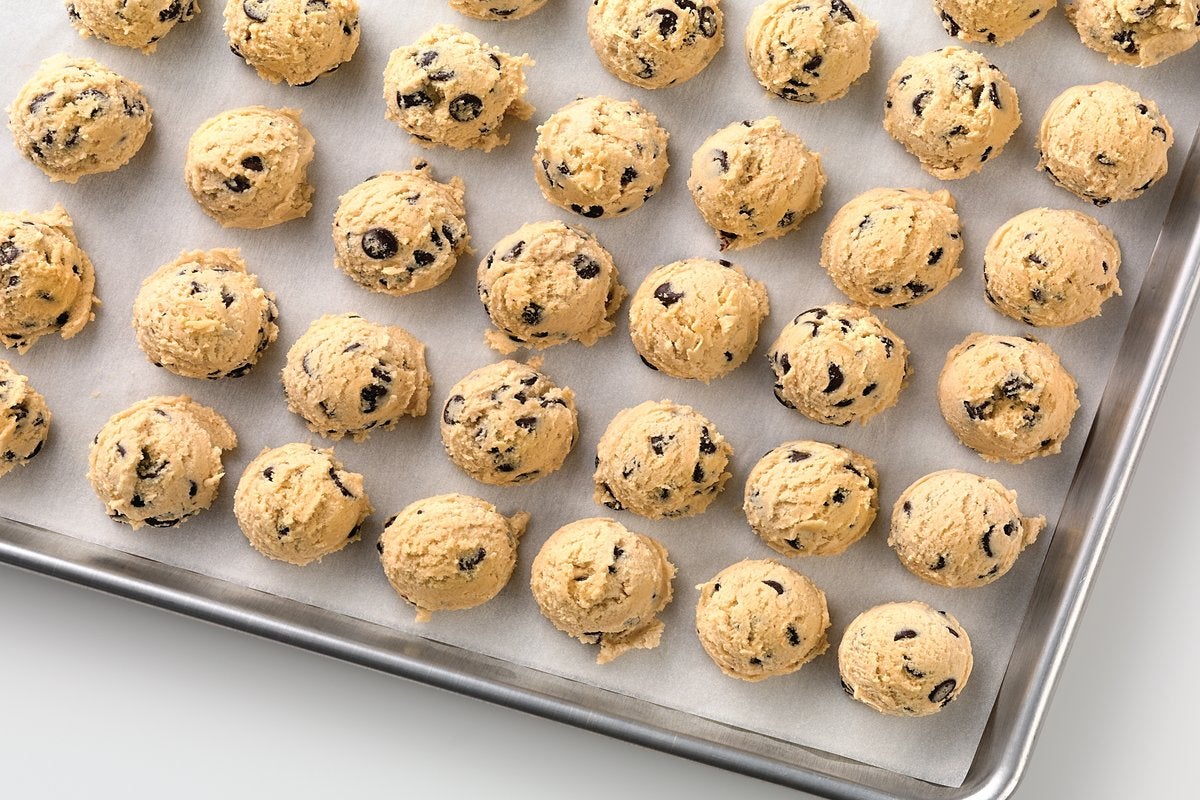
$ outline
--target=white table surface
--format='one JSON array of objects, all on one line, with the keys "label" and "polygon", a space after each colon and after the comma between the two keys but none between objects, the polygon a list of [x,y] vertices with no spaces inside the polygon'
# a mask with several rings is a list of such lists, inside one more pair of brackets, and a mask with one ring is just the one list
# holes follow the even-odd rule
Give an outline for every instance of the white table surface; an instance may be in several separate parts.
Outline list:
[{"label": "white table surface", "polygon": [[[4,566],[0,573],[0,796],[14,798],[135,798],[286,797],[441,797],[606,798],[615,790],[625,797],[802,798],[788,790],[139,605]],[[1191,328],[1017,799],[1086,797],[1092,800],[1182,797],[1200,739],[1193,725],[1200,703],[1190,686],[1200,651],[1200,585],[1193,565],[1200,563],[1194,454],[1200,447],[1194,399],[1200,390],[1200,324]]]}]

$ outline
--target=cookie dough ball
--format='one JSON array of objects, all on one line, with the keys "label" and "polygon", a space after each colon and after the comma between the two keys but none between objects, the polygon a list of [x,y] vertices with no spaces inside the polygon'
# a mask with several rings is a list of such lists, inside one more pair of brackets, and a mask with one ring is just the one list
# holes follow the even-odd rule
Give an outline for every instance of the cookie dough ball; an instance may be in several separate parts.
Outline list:
[{"label": "cookie dough ball", "polygon": [[750,526],[768,546],[787,557],[840,554],[869,531],[878,511],[878,474],[873,460],[846,448],[813,441],[791,441],[773,449],[757,462],[745,484],[743,510]]},{"label": "cookie dough ball", "polygon": [[542,614],[560,630],[586,644],[600,644],[597,663],[604,664],[633,649],[653,649],[659,645],[664,625],[657,617],[672,599],[672,581],[676,570],[663,546],[650,537],[632,532],[612,519],[590,518],[571,523],[557,530],[543,545],[532,565],[531,590]]},{"label": "cookie dough ball", "polygon": [[942,470],[922,477],[903,492],[894,505],[888,542],[908,571],[930,583],[951,588],[983,586],[1001,577],[1011,569],[1020,553],[1035,540],[1045,526],[1045,517],[1022,517],[1017,506],[1017,494],[994,480],[959,470]]},{"label": "cookie dough ball", "polygon": [[950,351],[939,379],[938,396],[941,413],[958,439],[986,460],[1019,463],[1034,457],[1059,453],[1079,404],[1076,394],[1076,383],[1049,346],[1035,339],[974,333]]},{"label": "cookie dough ball", "polygon": [[413,502],[387,522],[377,546],[384,571],[390,583],[399,595],[417,608],[417,621],[428,621],[431,612],[472,608],[489,601],[507,585],[517,561],[519,540],[528,523],[529,515],[523,512],[505,518],[487,501],[460,494],[446,494]]},{"label": "cookie dough ball", "polygon": [[278,335],[278,313],[273,294],[261,289],[256,275],[247,272],[245,263],[236,249],[215,249],[208,251],[187,251],[146,278],[135,298],[132,321],[138,344],[153,364],[183,377],[215,379],[244,376]]},{"label": "cookie dough ball", "polygon": [[255,69],[260,77],[273,83],[285,82],[294,86],[308,85],[350,60],[358,47],[360,36],[358,0],[227,0],[224,16],[224,29],[232,51]]},{"label": "cookie dough ball", "polygon": [[416,43],[393,50],[384,72],[384,93],[387,117],[423,144],[447,146],[459,150],[473,148],[486,152],[508,143],[510,135],[499,130],[510,117],[525,120],[532,116],[533,108],[523,99],[527,88],[523,69],[535,63],[527,55],[513,56],[487,45],[471,34],[450,25],[438,25],[426,33]]},{"label": "cookie dough ball", "polygon": [[1113,63],[1148,67],[1189,49],[1200,42],[1200,3],[1196,0],[1173,0],[1166,2],[1139,0],[1074,0],[1065,10],[1068,18],[1076,28],[1083,43],[1088,47],[1105,55]]},{"label": "cookie dough ball", "polygon": [[724,43],[723,14],[717,0],[677,3],[666,0],[596,0],[588,11],[588,31],[592,46],[604,67],[622,81],[647,89],[659,89],[685,82],[701,73]]},{"label": "cookie dough ball", "polygon": [[353,188],[340,198],[332,229],[335,265],[365,288],[394,296],[401,296],[427,290],[439,285],[448,278],[462,254],[471,252],[469,234],[465,218],[464,183],[456,176],[447,183],[440,183],[433,178],[426,162],[417,160],[412,171],[379,173]]},{"label": "cookie dough ball", "polygon": [[869,70],[872,45],[878,34],[878,26],[855,5],[843,0],[822,0],[801,4],[791,0],[769,0],[755,9],[746,30],[745,47],[751,70],[760,84],[770,92],[787,100],[804,103],[822,103],[840,98],[846,94],[852,84]]},{"label": "cookie dough ball", "polygon": [[700,596],[696,610],[696,630],[703,648],[722,672],[731,677],[752,682],[792,673],[829,649],[827,634],[830,622],[825,594],[807,577],[773,560],[745,560],[722,570],[710,581],[699,586]]},{"label": "cookie dough ball", "polygon": [[614,330],[613,318],[626,295],[611,256],[587,230],[558,221],[529,223],[499,241],[479,266],[477,273],[477,290],[491,321],[500,330],[489,330],[484,337],[490,346],[503,353],[511,353],[520,346],[541,349],[569,341],[578,341],[588,347]]},{"label": "cookie dough ball", "polygon": [[88,478],[110,517],[136,529],[142,526],[171,527],[209,507],[215,499],[223,475],[222,452],[237,446],[237,436],[223,417],[212,409],[194,402],[188,396],[154,396],[141,401],[111,417],[94,438],[90,452]]},{"label": "cookie dough ball", "polygon": [[843,689],[853,698],[885,714],[895,716],[924,716],[936,713],[958,696],[966,685],[973,666],[971,644],[966,632],[954,617],[919,601],[886,603],[864,611],[847,628],[838,651],[839,667]]},{"label": "cookie dough ball", "polygon": [[969,42],[996,44],[1002,46],[1014,40],[1045,18],[1048,12],[1056,6],[1058,0],[933,0],[934,9],[939,13],[943,26],[949,35]]},{"label": "cookie dough ball", "polygon": [[664,400],[660,402],[648,401],[618,413],[610,423],[598,443],[594,483],[594,501],[616,510],[627,510],[650,519],[690,516],[703,513],[722,489],[730,476],[728,468],[733,449],[711,422],[693,409]]},{"label": "cookie dough ball", "polygon": [[894,72],[887,88],[884,117],[885,130],[921,162],[922,169],[943,181],[964,178],[982,169],[984,163],[1000,155],[1021,121],[1017,93],[1003,73],[978,53],[957,47],[948,47],[933,52],[906,58]]},{"label": "cookie dough ball", "polygon": [[238,484],[234,498],[234,512],[240,528],[252,546],[265,556],[299,566],[316,561],[358,539],[361,526],[373,509],[363,488],[363,476],[344,469],[332,450],[321,450],[306,444],[294,443],[262,451],[247,467]]},{"label": "cookie dough ball", "polygon": [[299,110],[286,108],[276,110],[260,106],[251,106],[222,112],[203,123],[191,137],[186,154],[185,181],[189,190],[204,212],[225,227],[260,229],[305,216],[311,207],[313,188],[307,179],[307,169],[314,154],[314,139],[301,123]]},{"label": "cookie dough ball", "polygon": [[804,218],[819,209],[826,180],[819,154],[812,152],[798,136],[784,129],[778,118],[771,116],[759,120],[734,123],[718,131],[706,140],[693,156],[688,186],[697,207],[706,223],[716,231],[722,250],[747,248],[766,240],[780,237],[795,229]]},{"label": "cookie dough ball", "polygon": [[765,285],[746,276],[743,270],[727,261],[693,258],[658,267],[651,271],[635,294],[630,306],[630,332],[635,347],[646,364],[673,377],[696,379],[705,382],[724,376],[745,362],[757,343],[760,324],[770,311]]},{"label": "cookie dough ball", "polygon": [[466,16],[482,20],[497,21],[516,20],[527,16],[542,8],[548,0],[449,0],[450,7]]},{"label": "cookie dough ball", "polygon": [[908,349],[903,341],[865,308],[836,304],[804,311],[785,327],[767,356],[775,377],[774,393],[780,403],[817,422],[842,426],[858,421],[862,424],[895,404],[911,370]]},{"label": "cookie dough ball", "polygon": [[196,0],[68,0],[67,13],[73,25],[84,39],[92,36],[115,45],[136,49],[148,54],[154,52],[160,39],[168,33],[179,23],[190,21],[200,10]]},{"label": "cookie dough ball", "polygon": [[58,331],[63,340],[77,335],[94,317],[93,306],[99,300],[94,296],[95,280],[93,265],[75,237],[72,220],[62,206],[56,205],[52,210],[39,214],[27,212],[13,213],[0,211],[0,343],[23,354],[42,336]]},{"label": "cookie dough ball", "polygon": [[1121,261],[1120,248],[1112,231],[1090,216],[1074,211],[1039,208],[1024,212],[1005,223],[992,237],[985,252],[984,275],[985,296],[995,308],[1008,316],[1031,325],[1054,327],[1071,325],[1100,314],[1103,302],[1121,292],[1117,276]]},{"label": "cookie dough ball", "polygon": [[1071,87],[1058,96],[1048,108],[1041,123],[1038,146],[1041,154],[1038,169],[1046,172],[1056,184],[1098,207],[1117,201],[1137,198],[1167,173],[1168,152],[1174,141],[1173,130],[1154,102],[1119,84],[1104,81],[1098,84]]},{"label": "cookie dough ball", "polygon": [[442,410],[441,436],[447,454],[453,462],[473,478],[487,484],[502,486],[533,482],[559,469],[579,436],[573,392],[568,388],[559,388],[545,375],[532,367],[509,359],[474,370],[454,386]]},{"label": "cookie dough ball", "polygon": [[310,431],[336,440],[348,435],[358,441],[365,439],[373,429],[390,430],[405,416],[419,417],[425,415],[432,379],[425,363],[424,345],[403,328],[370,322],[355,314],[325,315],[313,322],[291,347],[281,376],[289,410],[304,418]]},{"label": "cookie dough ball", "polygon": [[922,302],[938,293],[962,271],[958,262],[963,249],[961,226],[953,196],[944,190],[931,193],[916,189],[879,188],[867,191],[851,200],[838,211],[824,234],[821,249],[821,263],[836,286],[851,299],[864,305],[903,308]]},{"label": "cookie dough ball", "polygon": [[606,97],[590,97],[579,99],[561,108],[538,127],[538,136],[533,161],[536,180],[545,198],[554,205],[588,218],[621,216],[640,207],[661,187],[669,165],[667,147],[669,135],[658,123],[657,118],[634,100],[621,101]]},{"label": "cookie dough ball", "polygon": [[17,467],[26,464],[40,453],[48,436],[50,423],[52,416],[41,394],[31,387],[27,378],[14,370],[8,362],[0,359],[0,478]]},{"label": "cookie dough ball", "polygon": [[9,127],[18,150],[53,181],[75,182],[83,176],[114,171],[130,161],[140,149],[152,127],[150,106],[140,86],[91,59],[58,54],[43,61],[34,75],[22,88],[9,108]]}]

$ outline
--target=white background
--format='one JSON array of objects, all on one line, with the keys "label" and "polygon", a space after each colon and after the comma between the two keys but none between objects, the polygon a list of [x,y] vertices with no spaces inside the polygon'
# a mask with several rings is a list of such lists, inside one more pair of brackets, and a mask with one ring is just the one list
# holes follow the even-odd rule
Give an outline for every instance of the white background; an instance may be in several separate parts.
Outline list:
[{"label": "white background", "polygon": [[[615,791],[624,797],[801,798],[795,792],[496,707],[5,567],[0,569],[0,794],[6,797],[102,798],[281,797],[442,797],[607,798]],[[1196,563],[1200,562],[1193,455],[1200,447],[1194,399],[1200,388],[1200,326],[1191,327],[1024,781],[1017,799],[1086,797],[1095,800],[1179,797],[1192,771],[1198,738],[1193,725],[1200,703],[1190,685],[1200,648]]]}]

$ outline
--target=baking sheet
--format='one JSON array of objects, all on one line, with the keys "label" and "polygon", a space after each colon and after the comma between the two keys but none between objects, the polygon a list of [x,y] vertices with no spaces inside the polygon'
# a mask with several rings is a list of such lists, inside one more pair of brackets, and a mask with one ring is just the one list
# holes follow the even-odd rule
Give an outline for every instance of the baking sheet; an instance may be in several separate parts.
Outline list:
[{"label": "baking sheet", "polygon": [[[871,72],[843,99],[819,108],[790,104],[764,94],[746,68],[739,40],[754,3],[725,0],[727,45],[702,76],[677,88],[652,93],[623,84],[599,68],[585,38],[586,3],[559,0],[527,20],[505,24],[468,21],[437,0],[362,1],[363,43],[353,62],[308,88],[266,85],[224,46],[218,3],[208,0],[200,17],[170,34],[152,57],[78,38],[55,2],[31,15],[2,3],[0,30],[20,31],[0,69],[0,98],[8,103],[42,58],[61,51],[91,56],[143,84],[155,111],[155,130],[136,160],[116,173],[85,179],[75,186],[52,185],[7,143],[0,144],[0,208],[39,210],[62,201],[97,268],[98,319],[74,340],[42,339],[27,355],[4,354],[45,395],[55,415],[50,443],[32,465],[0,481],[0,513],[110,546],[938,783],[958,786],[967,772],[1002,678],[1049,536],[1021,557],[1011,574],[987,588],[954,591],[927,585],[905,571],[885,544],[888,511],[901,489],[926,472],[954,466],[993,476],[1020,493],[1022,512],[1046,514],[1053,528],[1173,189],[1180,162],[1200,116],[1194,87],[1200,50],[1147,71],[1114,66],[1082,46],[1060,12],[1005,49],[978,48],[1007,73],[1020,94],[1024,122],[1002,156],[973,178],[941,185],[881,130],[882,97],[888,76],[903,57],[952,43],[925,1],[859,3],[881,26]],[[528,487],[498,488],[474,483],[442,454],[436,413],[336,449],[347,468],[363,473],[375,508],[364,541],[305,569],[268,561],[248,547],[231,514],[233,488],[245,465],[262,447],[318,439],[287,411],[277,377],[288,346],[321,314],[351,311],[407,328],[428,344],[435,411],[465,372],[499,357],[482,343],[487,321],[474,291],[475,258],[464,258],[446,285],[399,300],[366,292],[333,268],[329,228],[338,195],[376,171],[406,168],[414,156],[428,157],[440,179],[460,174],[467,183],[468,220],[478,255],[525,222],[566,216],[540,198],[529,161],[537,123],[574,97],[590,93],[639,99],[671,133],[671,170],[660,194],[626,218],[585,222],[611,252],[631,292],[654,266],[686,256],[717,256],[715,239],[696,213],[685,186],[690,155],[709,134],[732,121],[775,114],[820,153],[829,179],[822,210],[789,236],[732,257],[768,286],[773,309],[751,362],[709,386],[672,379],[643,368],[629,342],[624,312],[616,333],[590,349],[571,344],[544,351],[546,373],[577,392],[582,436],[563,470]],[[882,512],[870,534],[842,556],[788,561],[828,592],[834,648],[848,622],[869,605],[895,599],[923,599],[956,615],[972,636],[977,665],[960,699],[935,717],[913,720],[884,718],[841,693],[833,650],[791,676],[748,685],[726,678],[710,663],[692,632],[695,586],[735,560],[776,556],[751,533],[740,512],[743,481],[761,453],[793,437],[837,442],[869,455],[880,467]],[[1022,334],[1029,330],[989,309],[981,296],[982,251],[995,227],[1018,212],[1041,205],[1084,210],[1114,228],[1123,247],[1122,297],[1108,302],[1103,317],[1063,331],[1039,331],[1079,380],[1082,406],[1062,454],[1017,466],[987,464],[957,443],[936,411],[936,377],[947,350],[972,330]],[[859,192],[877,186],[942,187],[955,194],[964,226],[963,274],[938,296],[915,308],[879,314],[911,347],[916,374],[896,407],[864,427],[834,428],[813,423],[775,403],[764,353],[787,321],[804,308],[841,299],[817,262],[821,232],[837,208]],[[530,561],[545,538],[566,521],[604,514],[664,542],[679,570],[662,646],[597,667],[594,649],[570,640],[541,618],[527,588]],[[135,532],[106,519],[85,478],[88,442],[109,415],[148,395],[187,393],[223,412],[239,433],[240,448],[226,455],[227,480],[213,509],[176,530]],[[128,320],[140,280],[183,249],[237,246],[281,306],[280,338],[248,377],[215,383],[183,379],[152,367],[136,347]],[[381,74],[389,52],[437,22],[451,22],[512,53],[529,52],[539,63],[528,71],[534,120],[512,127],[513,142],[489,154],[420,149],[383,117]],[[456,490],[534,515],[513,581],[496,600],[476,610],[439,614],[422,626],[384,580],[373,545],[383,520],[416,498]],[[315,206],[306,219],[262,231],[226,231],[201,213],[180,178],[186,141],[199,123],[223,109],[255,103],[300,107],[317,141]],[[1157,100],[1177,131],[1171,174],[1138,201],[1093,210],[1035,172],[1037,122],[1052,98],[1067,86],[1109,79],[1125,83]],[[595,442],[618,409],[660,397],[690,404],[712,419],[734,446],[733,480],[706,514],[655,523],[592,504],[590,475]]]}]

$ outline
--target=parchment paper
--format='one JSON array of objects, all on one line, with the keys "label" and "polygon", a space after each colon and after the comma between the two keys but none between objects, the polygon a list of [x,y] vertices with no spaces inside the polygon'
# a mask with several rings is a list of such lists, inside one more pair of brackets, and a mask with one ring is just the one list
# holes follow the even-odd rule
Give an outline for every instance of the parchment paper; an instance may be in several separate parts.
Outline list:
[{"label": "parchment paper", "polygon": [[[870,73],[842,100],[809,108],[765,95],[747,69],[740,40],[753,2],[725,0],[727,44],[704,74],[682,86],[654,93],[625,85],[602,70],[586,42],[586,0],[557,0],[528,20],[504,24],[466,20],[437,0],[362,0],[363,43],[352,63],[307,89],[268,85],[229,52],[220,28],[222,2],[205,0],[200,18],[169,34],[152,57],[76,36],[59,2],[0,4],[7,54],[0,62],[0,98],[9,103],[42,59],[60,51],[91,56],[143,84],[154,108],[154,131],[137,159],[116,173],[53,186],[6,141],[0,142],[0,208],[41,210],[62,201],[96,266],[101,307],[95,322],[73,341],[45,337],[27,355],[4,354],[45,395],[54,414],[51,441],[33,464],[0,480],[0,513],[92,541],[942,784],[961,785],[996,696],[1050,533],[1007,576],[987,588],[951,591],[926,585],[903,569],[885,543],[890,507],[905,486],[927,472],[953,466],[993,476],[1019,492],[1022,512],[1057,517],[1197,122],[1200,48],[1147,71],[1115,66],[1083,47],[1059,10],[1011,46],[980,48],[1018,88],[1024,122],[1002,156],[970,179],[946,184],[957,199],[965,230],[964,272],[943,294],[913,309],[880,313],[911,347],[916,374],[897,406],[865,426],[840,429],[813,423],[775,402],[764,354],[787,321],[806,307],[842,299],[818,264],[819,238],[835,210],[872,186],[942,187],[881,130],[882,97],[888,76],[904,56],[952,44],[928,2],[859,1],[882,26]],[[829,179],[822,210],[789,236],[732,256],[769,287],[772,309],[751,362],[710,386],[676,380],[642,367],[629,341],[624,310],[617,332],[590,349],[573,344],[546,350],[544,370],[578,394],[582,437],[563,470],[528,487],[501,489],[474,483],[442,454],[436,414],[453,382],[497,356],[482,343],[487,319],[474,292],[476,257],[464,258],[446,285],[400,300],[364,291],[332,267],[330,224],[339,194],[377,171],[407,168],[413,156],[426,156],[442,179],[461,174],[468,188],[469,224],[478,255],[524,222],[567,216],[540,198],[529,164],[537,123],[578,95],[637,97],[671,133],[671,170],[660,194],[626,218],[584,222],[611,251],[631,292],[652,267],[686,256],[717,256],[715,238],[698,217],[685,187],[691,154],[710,133],[730,122],[774,114],[821,153]],[[794,437],[841,443],[875,458],[881,472],[881,515],[868,537],[838,557],[788,561],[828,592],[834,648],[851,618],[879,601],[920,598],[957,615],[975,643],[975,670],[961,698],[938,715],[917,720],[885,718],[841,693],[834,649],[793,675],[751,685],[725,678],[708,659],[693,633],[694,587],[734,561],[775,555],[752,534],[739,510],[745,476],[762,453]],[[1103,317],[1066,330],[1040,331],[1079,380],[1082,405],[1062,454],[1017,466],[987,464],[957,443],[938,414],[934,388],[946,351],[971,331],[1030,332],[984,305],[981,282],[982,251],[991,233],[1013,214],[1041,205],[1083,210],[1114,228],[1123,247],[1122,296],[1106,304]],[[348,469],[362,472],[376,510],[363,541],[304,569],[269,561],[249,548],[231,514],[233,488],[247,462],[264,447],[315,439],[286,408],[278,377],[287,349],[317,315],[350,311],[407,328],[428,344],[434,385],[430,414],[362,442],[335,446]],[[528,590],[529,563],[547,535],[569,520],[606,514],[665,543],[679,569],[662,646],[597,667],[594,650],[565,637],[540,616]],[[84,477],[90,439],[110,415],[147,395],[182,393],[218,408],[235,426],[241,446],[225,456],[227,475],[215,507],[176,530],[137,532],[108,520]],[[281,338],[246,378],[216,382],[187,380],[153,367],[136,347],[129,322],[133,297],[142,278],[184,249],[237,246],[281,307]],[[511,53],[529,52],[539,63],[527,72],[535,118],[512,127],[513,142],[489,154],[420,149],[383,117],[381,73],[389,52],[438,22],[452,22]],[[534,515],[513,580],[496,600],[475,610],[440,614],[423,626],[386,583],[373,545],[384,520],[414,499],[449,491],[467,492]],[[187,139],[202,121],[223,109],[257,103],[300,107],[317,142],[315,206],[307,218],[262,231],[223,230],[194,205],[180,178]],[[734,446],[733,480],[707,513],[695,518],[654,523],[592,504],[590,475],[596,439],[618,409],[660,397],[691,404],[713,420]],[[1052,98],[1070,85],[1109,79],[1125,83],[1157,100],[1177,131],[1170,175],[1139,200],[1094,210],[1035,172],[1037,123]]]}]

